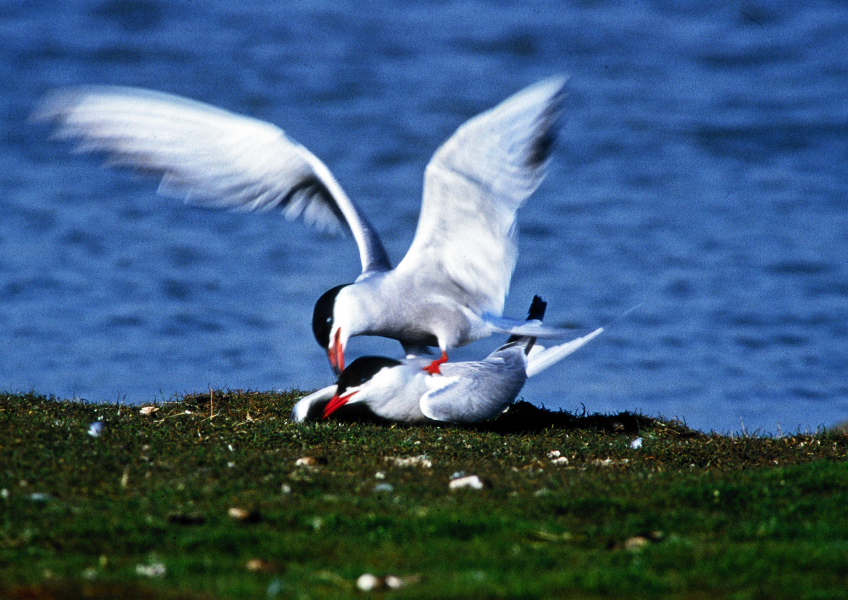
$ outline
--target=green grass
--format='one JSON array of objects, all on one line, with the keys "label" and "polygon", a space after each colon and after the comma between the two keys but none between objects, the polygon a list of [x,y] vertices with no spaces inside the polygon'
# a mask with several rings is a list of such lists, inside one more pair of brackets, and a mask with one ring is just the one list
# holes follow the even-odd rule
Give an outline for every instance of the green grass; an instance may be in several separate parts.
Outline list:
[{"label": "green grass", "polygon": [[[287,418],[297,395],[217,391],[160,404],[153,415],[142,415],[139,407],[66,401],[35,395],[0,395],[0,598],[133,598],[184,599],[389,597],[393,598],[746,599],[848,598],[848,436],[836,432],[774,437],[703,435],[676,423],[627,414],[607,416],[552,413],[521,404],[486,427],[392,427],[363,423],[292,424]],[[363,573],[404,578],[405,588],[361,592],[355,583]],[[480,476],[486,488],[449,490],[449,481],[457,473]],[[390,459],[426,456],[432,466],[402,466]],[[106,423],[99,437],[88,435],[89,425],[100,418]],[[164,565],[164,576],[148,576],[137,569]],[[230,508],[244,508],[250,518],[231,517]],[[636,436],[644,438],[641,450],[629,447]],[[297,462],[311,456],[312,466]]]}]

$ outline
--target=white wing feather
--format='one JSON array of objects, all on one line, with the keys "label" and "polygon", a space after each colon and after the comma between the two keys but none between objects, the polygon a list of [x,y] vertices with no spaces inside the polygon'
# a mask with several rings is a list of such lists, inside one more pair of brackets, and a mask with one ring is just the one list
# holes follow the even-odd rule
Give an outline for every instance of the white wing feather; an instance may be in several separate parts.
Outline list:
[{"label": "white wing feather", "polygon": [[105,152],[109,157],[109,164],[151,172],[161,177],[160,193],[181,198],[188,203],[204,207],[242,211],[281,210],[289,220],[301,217],[309,224],[321,229],[336,231],[347,228],[352,232],[359,248],[363,271],[388,270],[390,266],[385,250],[365,217],[348,197],[325,165],[307,149],[288,137],[281,129],[267,122],[235,114],[203,103],[164,93],[134,88],[106,86],[92,86],[59,90],[47,96],[34,113],[33,119],[58,123],[57,137],[80,141],[77,150]]},{"label": "white wing feather", "polygon": [[555,133],[554,128],[561,109],[566,78],[555,77],[526,88],[490,110],[466,122],[438,149],[426,169],[422,209],[413,243],[397,270],[412,274],[420,283],[426,281],[431,289],[446,290],[453,297],[461,298],[466,306],[479,313],[501,314],[517,256],[515,228],[516,211],[535,190],[544,178]]},{"label": "white wing feather", "polygon": [[539,373],[568,356],[580,348],[603,332],[605,328],[598,328],[585,336],[572,340],[572,341],[548,348],[544,348],[537,344],[533,347],[528,358],[527,376],[531,377]]},{"label": "white wing feather", "polygon": [[516,398],[527,378],[525,370],[527,362],[523,347],[515,346],[492,353],[483,361],[447,364],[442,367],[443,375],[430,376],[426,380],[428,390],[421,398],[420,404],[423,414],[433,420],[457,423],[474,423],[494,418],[501,414]]}]

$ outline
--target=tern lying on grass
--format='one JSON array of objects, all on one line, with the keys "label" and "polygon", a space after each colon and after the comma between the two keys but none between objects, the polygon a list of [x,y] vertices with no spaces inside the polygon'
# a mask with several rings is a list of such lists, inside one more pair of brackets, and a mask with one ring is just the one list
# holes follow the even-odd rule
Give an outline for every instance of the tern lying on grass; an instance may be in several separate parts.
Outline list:
[{"label": "tern lying on grass", "polygon": [[33,115],[34,119],[58,123],[57,137],[80,141],[79,150],[108,153],[112,165],[130,167],[161,176],[159,192],[204,207],[249,211],[279,210],[291,219],[301,216],[310,224],[329,230],[350,230],[358,246],[362,271],[354,283],[334,287],[319,298],[313,312],[313,332],[337,374],[344,369],[344,353],[350,336],[380,335],[400,341],[408,356],[424,354],[431,345],[441,349],[441,356],[425,367],[434,374],[448,358],[447,350],[500,332],[559,338],[569,334],[501,316],[517,257],[516,212],[545,178],[564,96],[565,77],[553,77],[530,86],[462,125],[436,152],[426,168],[423,199],[415,237],[404,259],[393,269],[382,242],[358,206],[350,200],[325,164],[276,126],[181,97],[135,88],[102,86],[61,89],[48,96]]},{"label": "tern lying on grass", "polygon": [[[482,361],[450,362],[443,365],[441,375],[430,374],[421,367],[427,360],[418,358],[399,361],[384,357],[366,356],[356,359],[342,373],[337,383],[317,391],[299,401],[293,409],[292,418],[295,422],[332,417],[372,417],[395,422],[413,424],[435,421],[457,423],[474,423],[494,418],[504,412],[516,398],[527,378],[540,372],[574,352],[601,333],[602,327],[587,335],[550,348],[534,347],[535,338],[528,336],[514,336]],[[543,317],[546,305],[537,295],[531,306],[529,319],[539,320]]]}]

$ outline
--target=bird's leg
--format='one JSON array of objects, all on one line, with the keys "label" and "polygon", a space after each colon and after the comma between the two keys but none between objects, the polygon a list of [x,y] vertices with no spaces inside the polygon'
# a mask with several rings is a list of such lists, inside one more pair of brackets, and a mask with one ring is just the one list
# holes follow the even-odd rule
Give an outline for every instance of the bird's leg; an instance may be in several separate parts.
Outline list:
[{"label": "bird's leg", "polygon": [[440,366],[444,363],[448,361],[448,355],[446,351],[442,349],[442,356],[434,361],[429,365],[423,369],[425,371],[432,375],[441,374]]}]

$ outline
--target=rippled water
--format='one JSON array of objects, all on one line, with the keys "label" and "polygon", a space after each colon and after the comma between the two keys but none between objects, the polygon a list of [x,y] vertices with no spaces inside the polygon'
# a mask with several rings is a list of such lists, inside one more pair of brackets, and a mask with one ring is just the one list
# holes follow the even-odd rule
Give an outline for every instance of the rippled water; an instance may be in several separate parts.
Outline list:
[{"label": "rippled water", "polygon": [[[523,398],[550,407],[595,411],[637,410],[681,419],[701,429],[780,432],[834,424],[848,417],[848,40],[848,7],[839,2],[813,2],[774,8],[769,3],[561,2],[270,2],[71,0],[7,6],[0,15],[0,179],[0,388],[104,400],[148,401],[212,386],[259,389],[313,388],[331,383],[328,365],[309,328],[313,302],[324,290],[359,274],[353,240],[330,238],[273,215],[236,215],[201,211],[155,195],[155,181],[99,168],[98,158],[69,155],[68,146],[48,140],[48,130],[25,122],[37,98],[55,86],[84,83],[117,83],[163,89],[275,122],[321,157],[372,218],[397,262],[410,242],[418,212],[423,168],[433,151],[459,124],[525,85],[558,71],[572,75],[564,127],[548,179],[521,213],[521,254],[506,312],[521,316],[534,292],[549,300],[548,322],[586,328],[614,322],[600,339],[527,384]],[[351,353],[399,351],[393,342],[356,338]],[[497,344],[493,339],[456,352],[455,358],[478,358]]]}]

